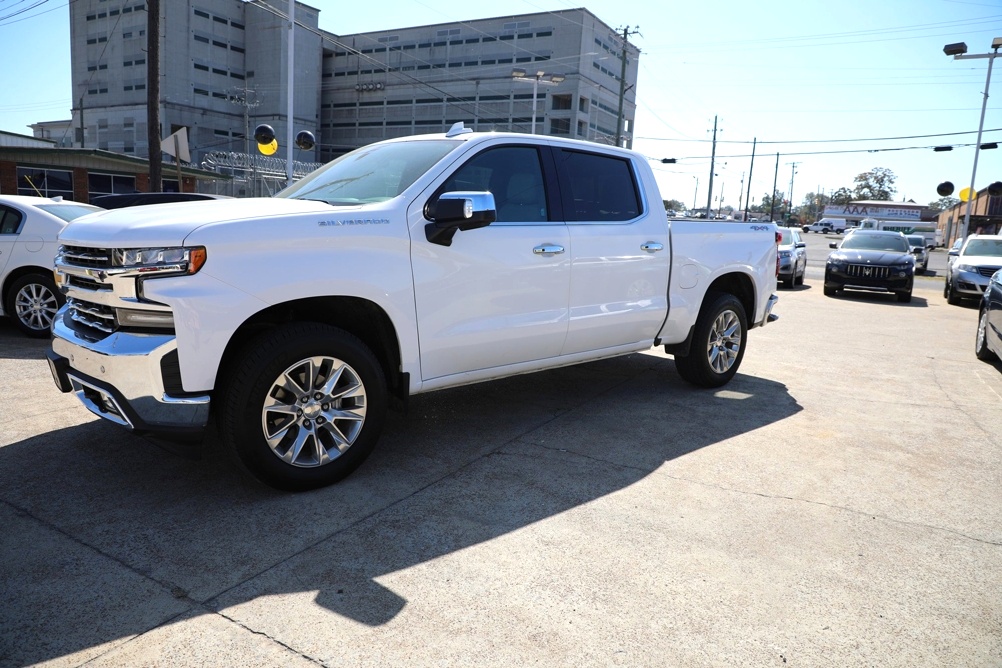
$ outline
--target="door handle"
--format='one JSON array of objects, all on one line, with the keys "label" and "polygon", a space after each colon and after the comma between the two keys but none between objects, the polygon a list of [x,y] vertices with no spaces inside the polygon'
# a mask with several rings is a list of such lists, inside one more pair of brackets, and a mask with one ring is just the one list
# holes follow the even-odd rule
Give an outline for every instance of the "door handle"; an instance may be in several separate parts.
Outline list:
[{"label": "door handle", "polygon": [[664,245],[660,243],[654,242],[647,242],[641,245],[641,250],[649,252],[653,252],[660,251],[664,249]]},{"label": "door handle", "polygon": [[542,244],[533,248],[533,253],[537,255],[550,255],[563,253],[566,250],[562,246],[551,244]]}]

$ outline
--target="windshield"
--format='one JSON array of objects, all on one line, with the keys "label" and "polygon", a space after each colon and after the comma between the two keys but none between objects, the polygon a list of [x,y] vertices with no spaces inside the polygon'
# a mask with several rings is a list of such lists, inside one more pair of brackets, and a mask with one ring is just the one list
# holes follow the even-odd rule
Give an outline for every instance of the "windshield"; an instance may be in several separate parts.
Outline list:
[{"label": "windshield", "polygon": [[909,236],[907,237],[909,244],[913,247],[925,247],[925,240],[923,236]]},{"label": "windshield", "polygon": [[898,252],[909,252],[909,244],[903,236],[866,234],[857,232],[846,238],[842,243],[841,249],[866,250],[878,250]]},{"label": "windshield", "polygon": [[399,195],[434,164],[461,143],[453,140],[422,140],[372,145],[360,148],[336,159],[279,193],[275,197],[323,201],[336,206],[348,206],[386,201]]},{"label": "windshield", "polygon": [[781,235],[781,240],[779,245],[793,245],[793,235],[792,231],[788,228],[779,228],[778,230]]},{"label": "windshield", "polygon": [[991,256],[1002,257],[1002,239],[971,239],[968,243],[963,255],[967,256]]},{"label": "windshield", "polygon": [[42,204],[36,205],[36,207],[63,220],[69,222],[84,215],[105,210],[99,207],[77,203],[63,203],[59,204]]}]

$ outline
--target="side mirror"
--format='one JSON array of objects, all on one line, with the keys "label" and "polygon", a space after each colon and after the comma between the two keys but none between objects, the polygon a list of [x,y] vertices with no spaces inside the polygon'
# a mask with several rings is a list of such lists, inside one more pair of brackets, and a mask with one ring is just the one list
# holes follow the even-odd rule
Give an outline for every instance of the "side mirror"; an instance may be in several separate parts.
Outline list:
[{"label": "side mirror", "polygon": [[798,248],[806,248],[807,244],[805,244],[807,243],[802,241],[795,244],[795,247]]},{"label": "side mirror", "polygon": [[486,227],[496,220],[496,207],[493,194],[489,192],[473,192],[457,191],[443,194],[436,199],[431,200],[426,204],[424,214],[426,218],[433,221],[425,225],[426,237],[429,242],[449,247],[457,231],[465,231]]},{"label": "side mirror", "polygon": [[955,256],[953,257],[959,256],[959,249],[956,250],[952,249],[948,252],[948,256]]},{"label": "side mirror", "polygon": [[920,255],[924,253],[926,248],[922,247],[913,247],[912,249],[912,253],[916,255]]},{"label": "side mirror", "polygon": [[838,246],[837,242],[831,242],[830,241],[829,246],[831,249],[837,249],[838,247]]}]

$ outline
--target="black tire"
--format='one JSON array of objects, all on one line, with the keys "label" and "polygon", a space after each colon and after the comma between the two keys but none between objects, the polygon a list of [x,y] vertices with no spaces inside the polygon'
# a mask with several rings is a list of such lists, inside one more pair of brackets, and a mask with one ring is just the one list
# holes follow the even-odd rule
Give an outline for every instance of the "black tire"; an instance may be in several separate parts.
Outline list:
[{"label": "black tire", "polygon": [[[260,481],[281,490],[303,491],[333,484],[355,470],[372,451],[384,425],[387,402],[386,378],[377,359],[362,341],[341,329],[317,323],[295,323],[274,328],[250,341],[236,359],[221,401],[220,429],[224,441],[239,464]],[[267,439],[265,429],[272,429],[272,444]]]},{"label": "black tire", "polygon": [[912,290],[901,292],[896,293],[897,301],[900,303],[907,303],[911,302],[912,296]]},{"label": "black tire", "polygon": [[960,305],[962,300],[960,296],[956,293],[953,287],[953,283],[952,278],[946,282],[945,291],[945,295],[949,304],[952,305]]},{"label": "black tire", "polygon": [[975,344],[975,353],[977,358],[982,361],[988,362],[992,362],[998,359],[998,356],[987,347],[987,329],[988,311],[982,307],[979,317],[979,321]]},{"label": "black tire", "polygon": [[742,361],[746,346],[748,329],[745,310],[741,302],[733,295],[726,293],[708,293],[695,325],[689,353],[685,355],[674,355],[676,368],[681,378],[694,385],[709,388],[719,387],[729,382],[736,373]]},{"label": "black tire", "polygon": [[804,269],[800,274],[800,275],[795,277],[794,285],[798,285],[802,286],[804,284],[806,271],[806,265]]},{"label": "black tire", "polygon": [[783,286],[788,289],[793,289],[795,278],[792,274],[789,278],[784,277],[782,280]]},{"label": "black tire", "polygon": [[838,291],[836,287],[830,287],[824,284],[823,291],[824,296],[832,297],[836,295]]},{"label": "black tire", "polygon": [[26,335],[35,338],[45,338],[50,336],[52,323],[57,310],[64,304],[65,300],[50,275],[33,273],[22,276],[12,283],[5,297],[5,310],[15,326]]}]

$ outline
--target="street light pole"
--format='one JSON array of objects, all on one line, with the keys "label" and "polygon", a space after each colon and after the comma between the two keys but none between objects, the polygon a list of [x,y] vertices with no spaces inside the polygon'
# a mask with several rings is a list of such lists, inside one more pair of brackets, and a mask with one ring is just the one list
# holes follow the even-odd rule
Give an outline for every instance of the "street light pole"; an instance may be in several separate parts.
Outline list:
[{"label": "street light pole", "polygon": [[528,76],[525,70],[517,69],[512,71],[512,78],[516,81],[529,82],[533,83],[532,104],[531,134],[535,134],[537,110],[537,100],[538,88],[540,85],[549,86],[553,86],[557,85],[565,80],[565,76],[558,74],[548,74],[543,71],[537,71],[532,77]]},{"label": "street light pole", "polygon": [[992,53],[966,55],[967,46],[963,43],[947,45],[943,51],[948,55],[953,55],[955,60],[975,59],[988,58],[988,64],[986,81],[974,155],[970,188],[961,234],[961,238],[966,239],[969,233],[971,212],[972,214],[973,201],[976,196],[975,183],[984,122],[989,92],[993,62],[998,54],[998,50],[1002,45],[1002,37],[993,38],[992,47]]},{"label": "street light pole", "polygon": [[698,177],[694,176],[692,177],[695,179],[696,183],[694,194],[694,199],[693,210],[694,212],[697,206],[698,189],[699,181]]}]

